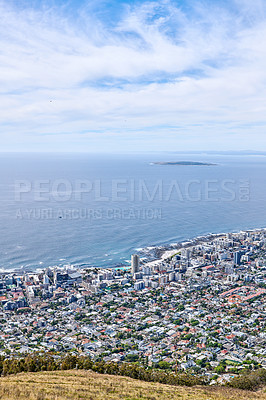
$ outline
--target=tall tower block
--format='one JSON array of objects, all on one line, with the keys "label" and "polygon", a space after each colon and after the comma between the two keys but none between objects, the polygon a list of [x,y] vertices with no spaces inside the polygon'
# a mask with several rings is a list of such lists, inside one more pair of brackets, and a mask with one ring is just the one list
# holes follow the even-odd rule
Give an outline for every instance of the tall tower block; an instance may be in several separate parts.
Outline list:
[{"label": "tall tower block", "polygon": [[131,273],[134,274],[139,271],[139,256],[135,254],[134,253],[131,257]]}]

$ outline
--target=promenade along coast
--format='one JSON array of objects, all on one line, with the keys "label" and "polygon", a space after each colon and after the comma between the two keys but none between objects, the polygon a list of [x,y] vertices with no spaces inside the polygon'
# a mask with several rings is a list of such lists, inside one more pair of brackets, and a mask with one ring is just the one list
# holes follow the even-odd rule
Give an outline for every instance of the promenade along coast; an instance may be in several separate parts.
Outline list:
[{"label": "promenade along coast", "polygon": [[187,371],[204,375],[210,383],[229,381],[244,368],[255,369],[266,366],[265,294],[266,290],[266,229],[248,231],[204,236],[186,242],[163,246],[141,249],[131,257],[131,265],[117,268],[87,268],[68,265],[30,271],[19,270],[10,272],[2,270],[0,280],[1,355],[8,357],[19,357],[23,354],[41,351],[53,353],[60,352],[70,352],[89,356],[94,360],[118,362],[135,362],[160,368]]}]

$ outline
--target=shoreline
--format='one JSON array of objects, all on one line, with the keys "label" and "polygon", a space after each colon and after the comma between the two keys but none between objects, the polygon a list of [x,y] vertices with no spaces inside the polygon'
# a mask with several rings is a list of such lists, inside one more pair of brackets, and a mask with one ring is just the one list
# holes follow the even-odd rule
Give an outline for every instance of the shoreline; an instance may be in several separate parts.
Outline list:
[{"label": "shoreline", "polygon": [[[171,257],[181,250],[181,249],[188,248],[198,245],[201,243],[205,243],[210,241],[218,237],[224,237],[227,233],[236,234],[241,232],[256,231],[255,230],[242,230],[238,232],[230,233],[232,232],[214,233],[210,233],[206,235],[193,237],[193,238],[178,242],[167,245],[157,246],[150,246],[142,249],[135,253],[139,255],[143,265],[148,266],[153,266]],[[151,252],[160,253],[151,260],[146,261],[142,261],[148,257],[152,257]],[[146,257],[141,257],[142,253],[145,253]],[[256,230],[262,230],[261,228]]]},{"label": "shoreline", "polygon": [[[266,231],[266,227],[261,228],[243,229],[237,231],[232,231],[216,233],[209,233],[205,235],[196,236],[179,242],[161,245],[148,246],[146,247],[136,249],[134,253],[139,255],[142,265],[149,266],[157,265],[175,254],[181,249],[188,248],[211,241],[216,238],[224,236],[228,234],[235,235],[242,233],[253,233],[262,231]],[[91,269],[95,268],[100,269],[121,269],[130,268],[130,264],[120,264],[100,266],[85,263],[79,264],[75,264],[67,261],[65,264],[51,265],[43,267],[39,266],[35,268],[22,266],[5,270],[0,267],[0,274],[10,274],[33,273],[39,271],[43,271],[47,268],[55,268],[62,269],[66,267],[76,269]]]},{"label": "shoreline", "polygon": [[[148,266],[152,266],[156,265],[174,255],[180,250],[185,248],[189,248],[198,245],[202,243],[207,243],[212,240],[217,238],[226,236],[228,234],[234,235],[238,235],[241,233],[252,233],[266,231],[266,227],[261,228],[243,229],[237,231],[232,231],[217,233],[210,233],[206,235],[198,236],[186,240],[171,244],[167,245],[157,246],[150,246],[143,248],[135,253],[139,255],[143,265]],[[147,251],[147,255],[154,250],[155,252],[159,252],[159,255],[155,258],[146,262],[142,259],[146,257],[141,257],[141,254]]]}]

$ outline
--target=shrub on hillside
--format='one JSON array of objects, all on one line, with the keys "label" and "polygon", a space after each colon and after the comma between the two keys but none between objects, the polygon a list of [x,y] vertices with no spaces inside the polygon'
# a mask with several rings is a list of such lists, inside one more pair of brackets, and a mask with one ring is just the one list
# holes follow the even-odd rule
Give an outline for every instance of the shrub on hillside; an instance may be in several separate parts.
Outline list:
[{"label": "shrub on hillside", "polygon": [[255,390],[262,386],[266,385],[266,369],[261,368],[248,374],[244,374],[234,378],[226,385],[236,388],[246,390]]},{"label": "shrub on hillside", "polygon": [[169,370],[148,369],[139,365],[125,362],[120,364],[113,362],[93,361],[88,357],[84,357],[73,355],[68,355],[64,357],[54,358],[53,356],[45,354],[32,354],[21,358],[0,359],[0,370],[3,375],[15,374],[21,372],[34,372],[58,370],[83,369],[93,371],[101,374],[105,374],[125,376],[149,382],[158,382],[163,384],[189,386],[202,385],[206,383],[203,378],[185,373],[178,373],[176,374]]}]

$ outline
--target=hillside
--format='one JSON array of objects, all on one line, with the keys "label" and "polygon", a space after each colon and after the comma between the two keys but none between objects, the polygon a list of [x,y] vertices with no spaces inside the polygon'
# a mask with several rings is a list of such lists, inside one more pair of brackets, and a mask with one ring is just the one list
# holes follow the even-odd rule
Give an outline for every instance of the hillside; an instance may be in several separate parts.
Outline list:
[{"label": "hillside", "polygon": [[92,372],[81,370],[70,370],[64,371],[29,373],[22,373],[0,378],[0,396],[1,400],[63,400],[79,400],[83,399],[90,400],[180,400],[245,400],[266,399],[266,391],[250,392],[229,388],[201,387],[180,387],[165,385],[157,383],[149,383],[124,377],[117,376],[103,375]]}]

